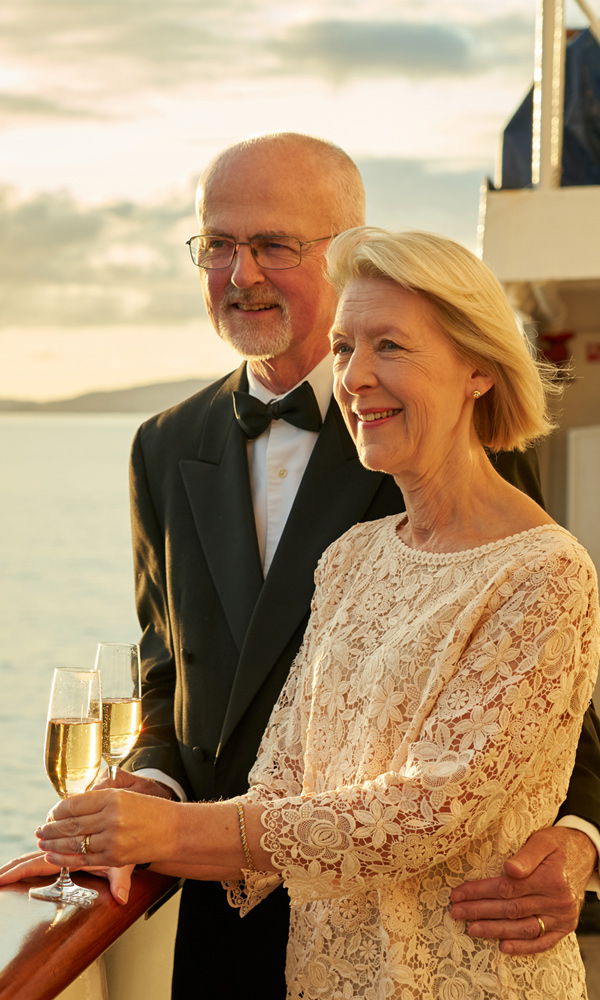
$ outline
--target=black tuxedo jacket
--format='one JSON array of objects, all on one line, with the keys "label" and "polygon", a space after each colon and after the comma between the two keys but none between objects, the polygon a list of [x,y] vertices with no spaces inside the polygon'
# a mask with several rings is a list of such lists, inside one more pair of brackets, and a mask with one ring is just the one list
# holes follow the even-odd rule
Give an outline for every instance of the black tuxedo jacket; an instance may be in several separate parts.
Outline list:
[{"label": "black tuxedo jacket", "polygon": [[[144,702],[143,733],[127,767],[156,767],[177,778],[192,799],[212,799],[242,794],[272,708],[302,640],[309,612],[315,566],[324,548],[353,524],[405,510],[401,493],[391,477],[362,468],[336,403],[330,406],[266,579],[263,575],[256,536],[248,470],[246,439],[235,420],[231,392],[248,387],[244,366],[174,408],[147,421],[137,432],[132,451],[132,517],[138,614],[143,631],[142,646]],[[211,984],[208,955],[194,986],[201,996],[234,996],[248,992],[249,958],[261,977],[256,995],[284,997],[282,979],[270,988],[265,978],[265,965],[274,966],[275,924],[285,940],[285,916],[268,917],[266,901],[241,922],[236,912],[227,907],[221,887],[186,883],[177,959],[178,995],[185,996],[190,987],[185,965],[200,939],[214,935],[207,954],[215,959],[215,977]],[[497,468],[507,479],[541,502],[535,455],[500,455]],[[222,980],[223,941],[227,941],[245,971],[238,986]],[[577,814],[590,816],[589,779]],[[600,751],[588,740],[586,768]],[[269,948],[263,962],[256,951],[258,938]],[[596,822],[600,822],[600,777],[597,782]],[[211,916],[201,928],[197,923],[199,910]],[[246,961],[237,931],[250,946]],[[259,910],[265,914],[268,926],[260,926]],[[250,920],[260,927],[252,939]]]}]

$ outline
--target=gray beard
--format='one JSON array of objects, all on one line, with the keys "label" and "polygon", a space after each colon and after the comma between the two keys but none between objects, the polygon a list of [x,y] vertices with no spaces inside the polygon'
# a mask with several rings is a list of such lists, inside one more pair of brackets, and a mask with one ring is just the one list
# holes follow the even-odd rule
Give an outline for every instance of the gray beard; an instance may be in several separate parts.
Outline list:
[{"label": "gray beard", "polygon": [[[256,322],[249,320],[245,321],[240,317],[236,318],[235,326],[222,317],[219,323],[218,333],[222,340],[230,346],[245,359],[264,360],[280,356],[288,350],[293,341],[293,332],[287,303],[277,297],[272,301],[279,306],[281,314],[280,322],[276,329],[268,333],[262,333],[256,330]],[[228,296],[224,296],[221,313],[228,315]],[[258,300],[258,296],[247,295],[242,300],[248,303]],[[241,300],[238,292],[236,300]],[[265,301],[262,295],[259,301]]]},{"label": "gray beard", "polygon": [[254,329],[238,329],[234,332],[220,326],[219,332],[222,340],[230,346],[241,356],[247,360],[267,360],[282,355],[291,345],[292,339],[291,330],[282,326],[268,337],[257,337]]}]

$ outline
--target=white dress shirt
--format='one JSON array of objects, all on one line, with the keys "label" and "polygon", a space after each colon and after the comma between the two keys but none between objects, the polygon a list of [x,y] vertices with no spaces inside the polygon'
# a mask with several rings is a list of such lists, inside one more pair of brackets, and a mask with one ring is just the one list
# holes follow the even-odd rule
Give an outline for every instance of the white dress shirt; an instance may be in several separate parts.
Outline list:
[{"label": "white dress shirt", "polygon": [[[272,560],[318,436],[318,432],[302,430],[281,419],[273,420],[268,428],[256,438],[248,441],[248,460],[256,528],[264,575],[268,573]],[[323,420],[331,401],[333,382],[331,354],[326,356],[298,385],[307,380],[312,385]],[[273,400],[282,400],[286,394],[277,396],[262,385],[248,366],[249,393],[266,404]]]}]

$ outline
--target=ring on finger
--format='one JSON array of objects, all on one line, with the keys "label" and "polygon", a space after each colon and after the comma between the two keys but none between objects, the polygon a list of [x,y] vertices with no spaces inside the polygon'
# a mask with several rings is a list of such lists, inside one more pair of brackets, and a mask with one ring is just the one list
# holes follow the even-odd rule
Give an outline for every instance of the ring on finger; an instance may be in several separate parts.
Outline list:
[{"label": "ring on finger", "polygon": [[539,937],[543,936],[546,932],[546,930],[544,922],[541,916],[535,915],[540,927]]},{"label": "ring on finger", "polygon": [[88,853],[90,848],[90,835],[85,835],[79,846],[79,853],[84,855]]}]

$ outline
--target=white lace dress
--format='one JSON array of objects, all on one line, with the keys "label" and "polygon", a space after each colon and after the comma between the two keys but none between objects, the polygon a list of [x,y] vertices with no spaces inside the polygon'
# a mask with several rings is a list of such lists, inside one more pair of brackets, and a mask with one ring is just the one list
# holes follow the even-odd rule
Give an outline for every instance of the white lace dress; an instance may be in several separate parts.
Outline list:
[{"label": "white lace dress", "polygon": [[503,955],[494,941],[472,939],[449,915],[450,890],[464,880],[494,876],[534,830],[552,824],[565,793],[600,653],[596,574],[587,554],[567,531],[549,524],[472,550],[437,555],[411,549],[398,538],[398,515],[354,527],[328,549],[317,568],[312,614],[303,644],[265,733],[245,800],[265,803],[263,841],[281,875],[246,874],[246,881],[228,885],[231,902],[246,912],[283,879],[293,903],[287,961],[288,997],[304,1000],[429,1000],[578,1000],[585,995],[584,972],[574,934],[543,955],[522,958]]}]

